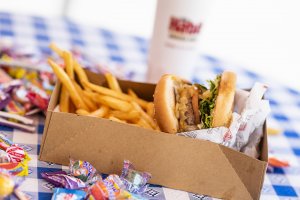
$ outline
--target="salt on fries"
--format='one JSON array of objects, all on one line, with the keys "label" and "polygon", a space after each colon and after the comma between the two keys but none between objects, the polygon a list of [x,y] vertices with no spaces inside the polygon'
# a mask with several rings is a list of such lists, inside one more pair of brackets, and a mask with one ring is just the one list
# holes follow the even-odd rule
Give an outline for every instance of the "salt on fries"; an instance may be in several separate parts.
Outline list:
[{"label": "salt on fries", "polygon": [[95,117],[106,118],[117,122],[130,124],[153,130],[159,130],[159,129],[154,119],[154,109],[153,102],[148,102],[139,98],[137,94],[132,89],[128,89],[128,94],[122,92],[122,90],[116,78],[110,73],[105,74],[108,86],[108,88],[90,83],[84,70],[79,63],[75,60],[70,52],[62,50],[53,43],[49,47],[60,56],[64,62],[64,69],[51,59],[47,59],[49,64],[62,84],[59,107],[61,112],[74,112],[80,115]]}]

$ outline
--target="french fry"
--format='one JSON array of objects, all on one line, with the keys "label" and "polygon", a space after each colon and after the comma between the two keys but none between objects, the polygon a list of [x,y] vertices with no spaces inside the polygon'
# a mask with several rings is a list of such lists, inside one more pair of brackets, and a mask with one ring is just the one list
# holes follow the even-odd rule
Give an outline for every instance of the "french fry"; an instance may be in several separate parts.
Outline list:
[{"label": "french fry", "polygon": [[116,110],[121,110],[119,111],[127,112],[133,108],[131,104],[126,101],[125,101],[108,96],[102,95],[96,95],[96,98],[98,102],[102,104],[107,106]]},{"label": "french fry", "polygon": [[69,100],[67,90],[65,87],[65,86],[62,85],[60,97],[59,106],[61,112],[69,112]]},{"label": "french fry", "polygon": [[149,102],[146,109],[148,115],[152,118],[154,118],[154,106],[153,102]]},{"label": "french fry", "polygon": [[78,109],[83,108],[81,109],[89,110],[87,106],[85,104],[76,90],[75,86],[72,83],[69,77],[68,76],[61,67],[56,64],[55,62],[50,59],[48,59],[48,62],[49,64],[52,68],[54,72],[57,76],[58,78],[66,88],[67,89],[74,104]]},{"label": "french fry", "polygon": [[112,116],[110,116],[107,118],[113,121],[122,123],[126,123],[126,121],[124,121]]},{"label": "french fry", "polygon": [[[72,105],[72,102],[70,102],[70,96],[65,86],[62,86],[61,93],[60,103],[62,112],[70,112],[70,106],[74,106]],[[70,52],[65,51],[64,50],[62,54],[65,62],[65,69],[67,74],[70,78],[72,81],[74,78],[73,65],[72,56]]]},{"label": "french fry", "polygon": [[119,111],[114,110],[110,112],[111,116],[113,116],[119,119],[128,121],[135,122],[139,120],[140,116],[139,112],[134,110],[127,113]]},{"label": "french fry", "polygon": [[84,86],[84,82],[89,82],[88,78],[84,70],[76,60],[74,60],[74,67],[75,73],[76,73],[81,84],[85,89],[85,90],[90,91],[90,90],[85,84]]},{"label": "french fry", "polygon": [[152,130],[154,129],[150,126],[152,125],[149,125],[142,117],[137,123],[138,125],[144,128]]},{"label": "french fry", "polygon": [[82,115],[88,116],[90,113],[87,111],[83,109],[77,109],[76,112],[77,114]]},{"label": "french fry", "polygon": [[[69,112],[69,106],[70,104],[69,99],[69,95],[67,89],[66,90],[65,86],[62,86],[61,90],[60,103],[60,111],[63,112]],[[51,43],[49,47],[61,57],[63,57],[63,51],[57,47],[54,43]]]},{"label": "french fry", "polygon": [[63,52],[60,48],[55,45],[56,44],[52,42],[49,46],[50,50],[51,49],[61,57],[63,57]]},{"label": "french fry", "polygon": [[158,127],[153,119],[153,118],[150,117],[136,102],[131,102],[131,103],[135,110],[137,110],[141,115],[142,119],[144,119],[153,129],[158,130]]},{"label": "french fry", "polygon": [[90,100],[94,102],[94,104],[99,105],[101,105],[97,100],[96,98],[98,94],[90,91],[83,90],[83,94],[84,96],[89,98]]},{"label": "french fry", "polygon": [[122,92],[122,91],[116,78],[111,73],[107,73],[106,72],[105,77],[108,83],[109,88],[117,92],[123,93]]},{"label": "french fry", "polygon": [[64,58],[66,72],[70,79],[73,80],[74,78],[74,68],[72,55],[71,53],[67,51],[63,51],[63,60]]},{"label": "french fry", "polygon": [[105,117],[109,112],[109,107],[104,105],[103,104],[100,108],[89,114],[89,116],[100,117]]},{"label": "french fry", "polygon": [[91,100],[92,98],[94,102],[97,100],[93,99],[99,94],[94,92],[83,90],[83,94],[86,96],[88,96]]},{"label": "french fry", "polygon": [[138,98],[137,94],[131,89],[129,87],[128,91],[128,95],[129,95],[135,98]]},{"label": "french fry", "polygon": [[126,94],[117,92],[109,89],[102,86],[99,86],[91,83],[87,81],[84,81],[83,84],[84,85],[92,90],[101,94],[106,95],[112,97],[114,97],[121,100],[128,101],[133,101],[137,103],[144,108],[146,108],[148,102],[144,100],[132,97]]},{"label": "french fry", "polygon": [[80,96],[81,96],[85,104],[86,104],[90,111],[93,111],[97,109],[97,107],[92,100],[90,100],[89,96],[86,96],[83,92],[82,88],[79,86],[75,80],[72,80],[72,82],[75,87],[75,88]]},{"label": "french fry", "polygon": [[86,104],[90,111],[95,111],[98,107],[93,103],[95,102],[93,102],[88,98],[84,96],[83,95],[83,100],[85,104]]}]

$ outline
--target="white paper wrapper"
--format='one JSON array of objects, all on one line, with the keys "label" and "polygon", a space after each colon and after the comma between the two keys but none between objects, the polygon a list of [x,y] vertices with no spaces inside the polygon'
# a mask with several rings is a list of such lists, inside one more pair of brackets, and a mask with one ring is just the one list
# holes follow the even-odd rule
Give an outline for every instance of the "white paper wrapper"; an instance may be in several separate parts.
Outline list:
[{"label": "white paper wrapper", "polygon": [[259,83],[255,83],[254,87],[249,92],[242,90],[236,90],[235,99],[235,109],[230,127],[220,127],[179,133],[176,135],[199,139],[206,140],[227,146],[236,150],[241,151],[252,157],[258,157],[260,152],[258,152],[258,146],[261,139],[263,133],[262,126],[267,116],[270,112],[270,106],[268,100],[263,100],[262,98],[267,89],[266,85]]}]

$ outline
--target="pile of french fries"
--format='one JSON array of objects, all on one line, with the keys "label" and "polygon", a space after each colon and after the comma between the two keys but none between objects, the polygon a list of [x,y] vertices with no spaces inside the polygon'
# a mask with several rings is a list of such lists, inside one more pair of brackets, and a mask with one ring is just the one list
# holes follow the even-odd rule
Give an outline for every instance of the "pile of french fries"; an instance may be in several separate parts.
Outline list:
[{"label": "pile of french fries", "polygon": [[130,88],[125,94],[120,87],[116,77],[109,73],[105,74],[105,75],[109,88],[90,83],[85,72],[81,66],[73,57],[69,51],[62,50],[53,43],[49,47],[62,58],[64,62],[64,69],[50,58],[48,60],[49,65],[51,66],[58,79],[62,84],[59,102],[59,110],[62,112],[68,112],[75,113],[82,115],[109,119],[115,121],[134,125],[153,130],[160,130],[154,119],[154,106],[153,102],[148,102],[139,98],[135,92]]}]

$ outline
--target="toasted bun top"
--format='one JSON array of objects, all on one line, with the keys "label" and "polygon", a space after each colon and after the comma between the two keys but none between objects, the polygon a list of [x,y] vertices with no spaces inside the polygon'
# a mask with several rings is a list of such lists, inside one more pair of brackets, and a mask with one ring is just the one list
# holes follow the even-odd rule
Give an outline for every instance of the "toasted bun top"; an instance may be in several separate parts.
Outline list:
[{"label": "toasted bun top", "polygon": [[177,133],[178,128],[179,126],[177,118],[176,118],[174,110],[175,110],[176,99],[175,94],[175,81],[179,79],[178,78],[172,75],[163,75],[157,84],[155,89],[154,96],[155,118],[160,128],[163,132],[172,133]]},{"label": "toasted bun top", "polygon": [[217,98],[215,104],[215,108],[213,112],[213,118],[212,127],[226,126],[227,127],[229,126],[232,118],[232,110],[234,101],[234,97],[236,86],[236,77],[235,73],[227,71],[226,71],[222,73],[221,79],[219,85],[218,93]]}]

